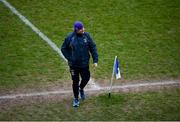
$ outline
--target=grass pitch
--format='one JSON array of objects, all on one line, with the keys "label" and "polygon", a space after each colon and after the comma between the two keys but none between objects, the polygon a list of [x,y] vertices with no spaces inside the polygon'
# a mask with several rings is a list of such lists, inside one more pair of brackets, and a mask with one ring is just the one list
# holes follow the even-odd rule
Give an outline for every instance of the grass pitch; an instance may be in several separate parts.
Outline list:
[{"label": "grass pitch", "polygon": [[[103,0],[84,1],[68,0],[64,1],[60,0],[45,0],[41,1],[33,0],[29,1],[23,0],[8,0],[12,5],[25,16],[37,27],[51,39],[60,47],[67,33],[71,32],[74,21],[79,20],[83,21],[86,29],[92,36],[96,42],[99,54],[99,66],[95,73],[92,72],[94,78],[100,81],[110,79],[111,75],[114,57],[116,54],[120,60],[121,71],[123,79],[127,80],[142,79],[162,79],[179,78],[180,70],[180,59],[179,24],[180,26],[179,20],[180,16],[177,11],[179,10],[180,5],[178,0],[153,0],[149,1],[145,0],[128,0]],[[15,87],[30,84],[45,84],[49,82],[56,83],[60,83],[66,80],[70,81],[69,72],[62,60],[58,56],[49,46],[27,27],[8,9],[0,2],[0,31],[1,29],[0,38],[0,86],[3,87]]]},{"label": "grass pitch", "polygon": [[[30,100],[26,101],[22,104],[13,105],[13,107],[7,108],[2,110],[0,116],[0,120],[12,120],[10,121],[25,120],[27,121],[32,120],[36,121],[39,120],[43,121],[62,120],[66,120],[81,121],[85,120],[90,121],[112,121],[123,120],[128,121],[132,120],[141,121],[180,121],[180,89],[166,89],[158,91],[135,93],[129,93],[113,94],[110,100],[107,94],[102,95],[94,97],[90,97],[85,101],[80,103],[80,107],[76,109],[73,108],[71,99],[61,100],[55,101],[51,100],[45,101],[47,100],[41,100],[37,102],[30,103]],[[19,98],[19,102],[22,102],[23,100]]]}]

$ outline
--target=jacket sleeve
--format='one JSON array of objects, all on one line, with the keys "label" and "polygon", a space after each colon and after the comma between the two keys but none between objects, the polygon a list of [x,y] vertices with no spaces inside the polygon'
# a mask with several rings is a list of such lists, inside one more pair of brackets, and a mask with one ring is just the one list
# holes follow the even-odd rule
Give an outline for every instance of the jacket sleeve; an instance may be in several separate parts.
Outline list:
[{"label": "jacket sleeve", "polygon": [[93,40],[89,34],[87,34],[89,40],[90,46],[90,51],[93,59],[93,63],[98,63],[98,54],[95,42]]},{"label": "jacket sleeve", "polygon": [[61,50],[65,58],[69,61],[70,61],[70,50],[72,49],[70,49],[68,37],[66,37],[63,44],[62,43]]}]

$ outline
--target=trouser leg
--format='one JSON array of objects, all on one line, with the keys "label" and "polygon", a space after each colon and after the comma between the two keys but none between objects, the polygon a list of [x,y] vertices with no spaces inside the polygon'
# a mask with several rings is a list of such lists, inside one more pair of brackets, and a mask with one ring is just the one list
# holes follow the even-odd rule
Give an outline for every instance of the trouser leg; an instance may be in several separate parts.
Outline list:
[{"label": "trouser leg", "polygon": [[84,89],[84,88],[87,84],[90,78],[90,74],[89,67],[90,66],[83,68],[81,68],[80,73],[82,79],[80,85],[80,89]]},{"label": "trouser leg", "polygon": [[72,81],[73,81],[72,86],[73,90],[74,98],[78,98],[79,94],[79,70],[77,68],[71,67],[70,66],[70,70]]}]

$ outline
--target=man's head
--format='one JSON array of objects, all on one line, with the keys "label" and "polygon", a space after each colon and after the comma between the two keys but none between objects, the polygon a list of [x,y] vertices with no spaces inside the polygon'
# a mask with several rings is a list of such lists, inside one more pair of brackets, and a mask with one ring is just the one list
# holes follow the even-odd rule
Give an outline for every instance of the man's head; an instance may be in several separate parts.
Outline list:
[{"label": "man's head", "polygon": [[83,34],[84,32],[84,26],[82,22],[78,21],[77,20],[74,24],[74,31],[78,34]]}]

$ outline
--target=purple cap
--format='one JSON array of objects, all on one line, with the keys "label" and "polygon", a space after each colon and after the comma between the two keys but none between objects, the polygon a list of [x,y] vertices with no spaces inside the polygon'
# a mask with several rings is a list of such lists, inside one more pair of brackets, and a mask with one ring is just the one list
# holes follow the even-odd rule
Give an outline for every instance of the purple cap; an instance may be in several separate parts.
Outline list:
[{"label": "purple cap", "polygon": [[82,29],[84,27],[82,22],[78,21],[77,20],[74,24],[74,30],[76,31]]}]

